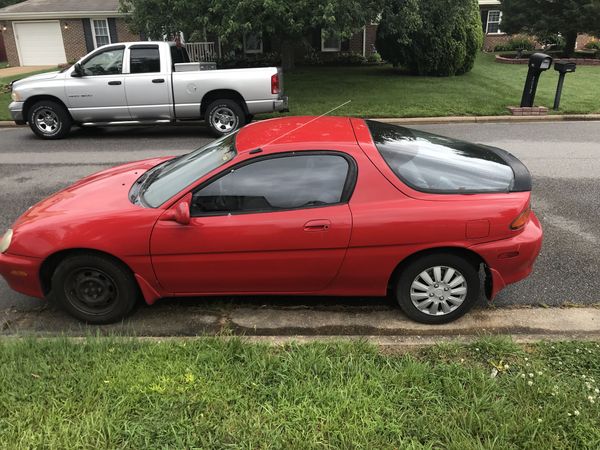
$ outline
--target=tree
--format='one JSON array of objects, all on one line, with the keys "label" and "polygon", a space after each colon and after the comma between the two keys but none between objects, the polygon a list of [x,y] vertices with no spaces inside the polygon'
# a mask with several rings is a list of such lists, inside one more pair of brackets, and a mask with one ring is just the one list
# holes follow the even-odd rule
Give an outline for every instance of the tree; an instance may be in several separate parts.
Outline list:
[{"label": "tree", "polygon": [[122,11],[128,13],[130,26],[134,32],[145,32],[149,37],[160,39],[165,35],[171,35],[178,31],[183,31],[188,37],[192,32],[204,29],[215,33],[226,43],[240,44],[245,33],[254,32],[272,36],[281,47],[283,68],[290,69],[294,67],[294,52],[315,28],[321,28],[339,33],[341,37],[349,37],[377,16],[381,10],[383,0],[232,0],[226,2],[219,0],[120,0]]},{"label": "tree", "polygon": [[401,65],[413,74],[444,76],[464,74],[472,69],[477,53],[482,48],[483,36],[478,4],[477,0],[388,0],[378,29],[377,46],[383,58],[389,61],[396,66]]},{"label": "tree", "polygon": [[503,13],[501,26],[502,30],[508,33],[525,33],[533,35],[547,35],[560,33],[565,39],[565,56],[571,56],[574,52],[578,33],[586,33],[594,35],[600,35],[600,0],[501,0]]}]

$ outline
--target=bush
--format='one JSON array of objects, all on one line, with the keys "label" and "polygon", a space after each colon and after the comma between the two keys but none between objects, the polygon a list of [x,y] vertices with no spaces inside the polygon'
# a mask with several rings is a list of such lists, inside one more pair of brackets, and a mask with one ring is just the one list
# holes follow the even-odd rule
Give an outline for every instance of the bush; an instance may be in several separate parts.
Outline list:
[{"label": "bush", "polygon": [[600,50],[600,41],[598,41],[594,40],[587,43],[584,47],[585,49],[596,50]]},{"label": "bush", "polygon": [[401,65],[412,73],[420,75],[447,76],[464,74],[472,69],[476,56],[482,45],[483,37],[479,8],[477,0],[386,0],[387,4],[384,10],[378,30],[376,45],[383,58],[396,66]]},{"label": "bush", "polygon": [[275,53],[263,53],[265,54],[250,55],[227,55],[216,59],[218,69],[241,68],[262,67],[281,66],[281,56]]},{"label": "bush", "polygon": [[354,66],[366,64],[368,60],[359,53],[345,52],[326,54],[321,55],[313,49],[308,49],[301,59],[299,63],[303,65],[315,66],[320,65],[345,66]]},{"label": "bush", "polygon": [[373,53],[367,57],[367,62],[371,64],[378,64],[382,63],[382,59],[381,55],[377,52],[375,52]]},{"label": "bush", "polygon": [[558,34],[550,34],[546,35],[541,35],[537,37],[537,41],[541,43],[544,47],[544,50],[564,50],[566,43],[566,41],[564,37]]},{"label": "bush", "polygon": [[494,51],[498,52],[501,51],[517,51],[521,52],[526,51],[533,51],[536,47],[534,41],[528,38],[524,37],[515,37],[504,43],[499,44],[494,47]]}]

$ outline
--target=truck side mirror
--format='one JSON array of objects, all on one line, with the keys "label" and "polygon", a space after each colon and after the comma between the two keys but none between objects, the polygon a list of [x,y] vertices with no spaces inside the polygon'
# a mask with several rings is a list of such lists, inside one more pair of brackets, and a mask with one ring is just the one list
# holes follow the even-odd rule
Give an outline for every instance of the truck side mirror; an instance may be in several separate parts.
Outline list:
[{"label": "truck side mirror", "polygon": [[83,75],[83,69],[80,63],[75,63],[73,67],[74,67],[74,69],[71,75],[73,77],[82,77]]}]

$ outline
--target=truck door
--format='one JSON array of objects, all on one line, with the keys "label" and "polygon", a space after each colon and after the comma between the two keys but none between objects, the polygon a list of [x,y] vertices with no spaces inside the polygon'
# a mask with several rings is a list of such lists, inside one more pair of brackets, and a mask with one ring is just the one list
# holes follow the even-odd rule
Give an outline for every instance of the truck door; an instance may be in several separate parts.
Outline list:
[{"label": "truck door", "polygon": [[130,116],[125,94],[124,78],[122,73],[125,45],[107,47],[93,54],[81,63],[82,69],[82,76],[72,76],[67,78],[65,88],[69,110],[74,119],[79,122],[90,122],[124,120],[129,120]]},{"label": "truck door", "polygon": [[170,84],[169,55],[161,59],[159,45],[143,44],[130,46],[128,51],[129,73],[125,75],[125,88],[129,110],[132,120],[148,120],[171,119],[172,102],[170,92]]}]

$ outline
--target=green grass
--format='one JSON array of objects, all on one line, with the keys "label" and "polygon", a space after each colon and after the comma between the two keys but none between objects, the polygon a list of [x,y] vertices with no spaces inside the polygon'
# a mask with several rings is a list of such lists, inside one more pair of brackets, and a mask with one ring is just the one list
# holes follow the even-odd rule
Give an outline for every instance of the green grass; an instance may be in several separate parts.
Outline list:
[{"label": "green grass", "polygon": [[595,449],[600,447],[600,400],[597,389],[600,384],[600,349],[597,343],[569,342],[520,347],[507,340],[483,340],[471,345],[442,345],[410,354],[386,354],[365,343],[312,344],[272,347],[216,338],[157,342],[112,338],[90,338],[81,343],[61,339],[4,341],[0,343],[0,446],[4,448],[162,448],[325,449],[340,448],[409,449],[426,448],[473,449],[562,448]]},{"label": "green grass", "polygon": [[8,67],[8,62],[6,61],[0,61],[0,69],[2,69]]},{"label": "green grass", "polygon": [[8,106],[11,101],[10,91],[7,86],[10,82],[16,79],[24,78],[28,76],[46,72],[59,70],[56,68],[42,70],[30,72],[22,74],[14,75],[6,77],[0,77],[0,121],[12,120],[12,119],[8,110]]},{"label": "green grass", "polygon": [[[446,78],[409,76],[396,73],[391,66],[339,67],[304,67],[285,74],[285,89],[290,98],[291,115],[319,115],[348,100],[353,100],[350,104],[338,110],[334,114],[373,117],[420,117],[466,115],[496,115],[509,114],[506,107],[510,105],[519,105],[527,69],[526,65],[510,65],[495,63],[493,54],[482,54],[478,56],[474,69],[466,75]],[[600,98],[598,94],[600,83],[600,66],[577,67],[576,73],[566,75],[560,113],[600,113]],[[542,74],[536,99],[536,105],[552,107],[558,76],[556,71],[550,70]]]}]

